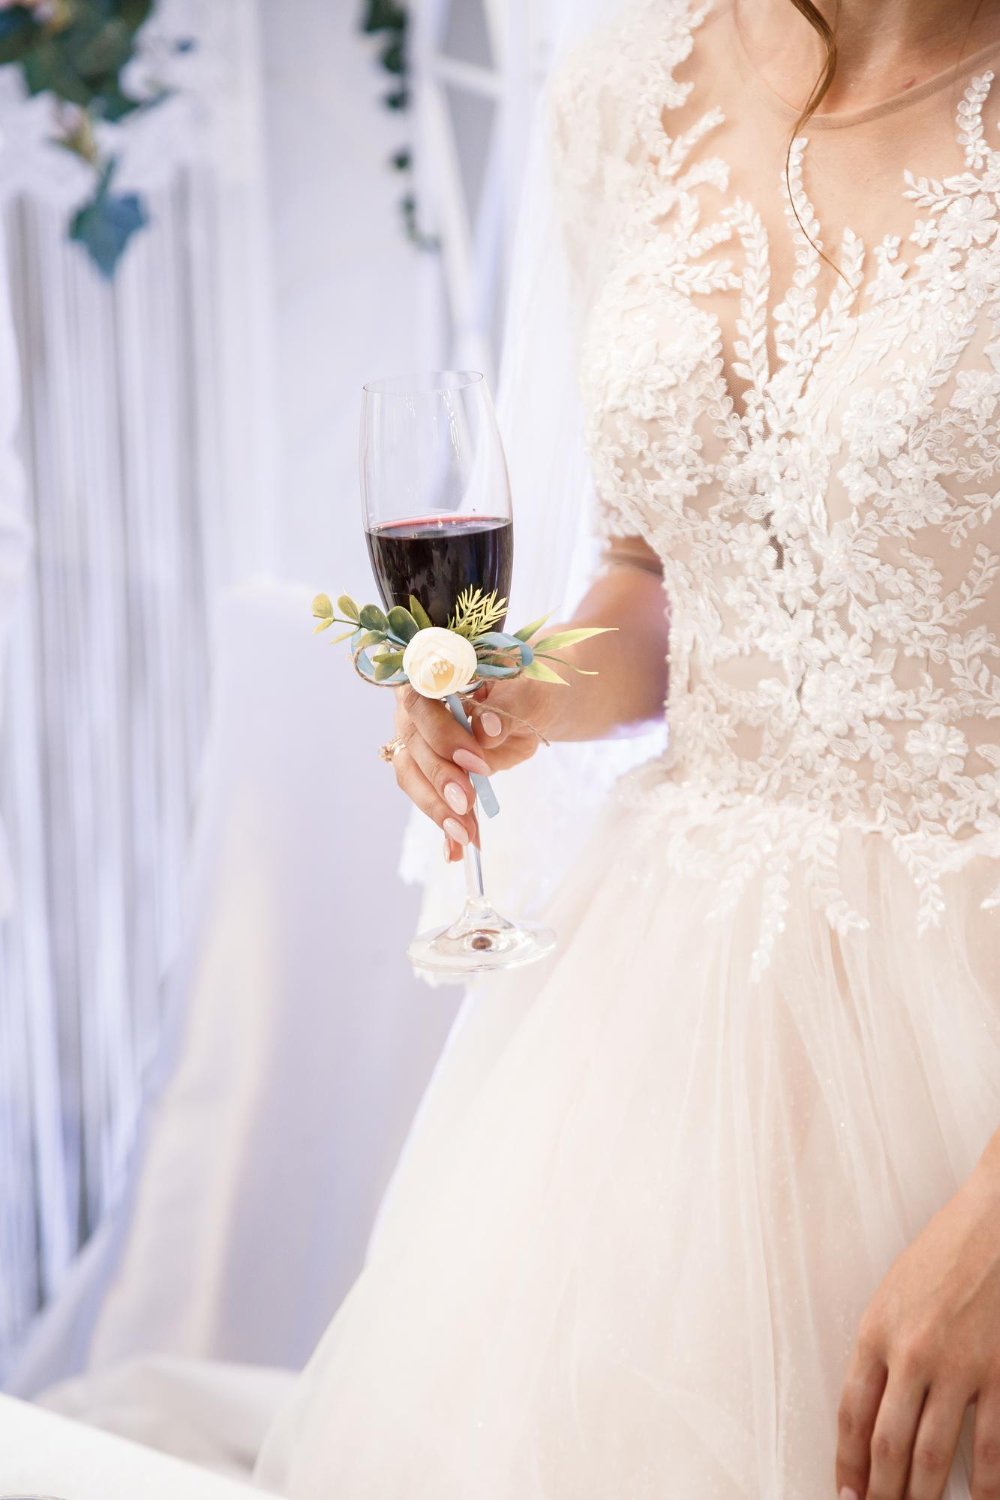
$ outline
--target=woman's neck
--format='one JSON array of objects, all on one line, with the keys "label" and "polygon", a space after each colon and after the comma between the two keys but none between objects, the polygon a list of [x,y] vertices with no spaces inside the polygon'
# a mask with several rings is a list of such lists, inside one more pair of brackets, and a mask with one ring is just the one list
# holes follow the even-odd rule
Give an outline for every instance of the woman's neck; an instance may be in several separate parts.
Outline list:
[{"label": "woman's neck", "polygon": [[[1000,39],[1000,0],[947,0],[821,0],[815,5],[835,29],[838,61],[834,80],[821,106],[823,112],[853,111],[873,105],[933,78],[968,55]],[[744,39],[760,70],[779,94],[791,102],[805,104],[825,58],[825,49],[814,27],[795,9],[791,0],[736,0],[738,18]]]}]

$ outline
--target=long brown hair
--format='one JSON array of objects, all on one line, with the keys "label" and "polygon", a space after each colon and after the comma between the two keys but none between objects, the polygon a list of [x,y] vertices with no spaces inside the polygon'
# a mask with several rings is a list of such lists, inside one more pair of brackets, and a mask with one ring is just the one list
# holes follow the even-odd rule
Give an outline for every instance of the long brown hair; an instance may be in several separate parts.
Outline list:
[{"label": "long brown hair", "polygon": [[816,111],[832,85],[837,65],[837,43],[835,29],[812,0],[791,0],[791,2],[816,31],[824,46],[826,54],[822,69],[806,102],[795,124],[793,136],[797,135]]},{"label": "long brown hair", "polygon": [[[836,70],[838,53],[836,31],[836,23],[831,24],[813,0],[790,0],[793,5],[815,30],[825,48],[825,61],[812,90],[795,124],[793,135],[797,135],[816,111],[831,87]],[[964,43],[956,63],[958,67],[983,1],[977,0],[971,10]]]},{"label": "long brown hair", "polygon": [[[786,155],[786,181],[790,182],[790,162],[794,140],[815,113],[832,85],[837,67],[838,54],[836,28],[836,19],[832,25],[813,0],[790,0],[793,5],[815,30],[825,48],[825,60],[811,92],[796,121],[791,134]],[[957,69],[983,1],[977,0],[972,7],[963,45],[956,64]],[[793,200],[793,211],[804,233],[807,233]],[[820,249],[820,256],[842,274],[827,254]]]}]

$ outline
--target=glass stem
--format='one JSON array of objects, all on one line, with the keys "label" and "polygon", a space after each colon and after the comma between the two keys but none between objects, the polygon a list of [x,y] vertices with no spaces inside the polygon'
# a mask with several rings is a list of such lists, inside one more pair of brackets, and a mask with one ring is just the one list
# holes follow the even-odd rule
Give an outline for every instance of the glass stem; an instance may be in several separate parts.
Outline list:
[{"label": "glass stem", "polygon": [[[483,906],[487,904],[483,880],[481,850],[474,844],[470,843],[465,847],[463,857],[466,885],[467,908],[474,906]],[[480,812],[492,817],[499,810],[497,801],[489,780],[483,776],[472,774],[470,778],[472,782]],[[471,721],[465,711],[460,698],[457,694],[447,696],[446,703],[456,721],[466,729],[471,730]]]},{"label": "glass stem", "polygon": [[465,874],[467,902],[471,904],[485,901],[485,893],[482,868],[481,850],[475,844],[469,843],[465,848],[463,857]]}]

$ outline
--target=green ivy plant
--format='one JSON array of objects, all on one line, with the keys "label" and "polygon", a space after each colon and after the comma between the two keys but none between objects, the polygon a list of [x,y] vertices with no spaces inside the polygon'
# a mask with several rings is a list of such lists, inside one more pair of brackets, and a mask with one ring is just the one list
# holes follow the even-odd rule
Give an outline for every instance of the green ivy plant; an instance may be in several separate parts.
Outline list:
[{"label": "green ivy plant", "polygon": [[[20,2],[0,10],[0,64],[19,68],[29,95],[50,94],[56,108],[53,144],[77,157],[93,172],[94,186],[90,196],[71,217],[67,237],[83,247],[102,276],[110,281],[132,236],[149,223],[147,208],[139,194],[115,192],[113,185],[119,159],[102,148],[99,129],[103,122],[116,124],[160,104],[170,92],[162,87],[141,98],[127,92],[121,75],[135,54],[137,34],[153,12],[155,0],[49,0],[49,4]],[[194,43],[185,39],[174,44],[176,51],[188,51]]]},{"label": "green ivy plant", "polygon": [[[380,37],[379,63],[391,79],[391,86],[382,101],[388,109],[402,113],[409,109],[411,100],[409,50],[410,18],[408,6],[396,0],[365,0],[361,26],[362,33]],[[416,195],[412,187],[414,165],[412,149],[404,147],[390,156],[390,166],[409,183],[400,201],[400,211],[407,238],[421,250],[438,250],[440,241],[420,228]]]}]

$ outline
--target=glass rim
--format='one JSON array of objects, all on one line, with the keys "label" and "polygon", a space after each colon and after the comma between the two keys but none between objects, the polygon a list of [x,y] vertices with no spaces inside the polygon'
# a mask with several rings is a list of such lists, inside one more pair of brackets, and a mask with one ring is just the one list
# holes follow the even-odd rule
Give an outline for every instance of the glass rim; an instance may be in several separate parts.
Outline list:
[{"label": "glass rim", "polygon": [[364,394],[384,396],[388,395],[413,396],[439,394],[449,391],[465,390],[481,384],[485,384],[486,378],[483,372],[471,370],[433,370],[404,373],[379,378],[363,383]]}]

